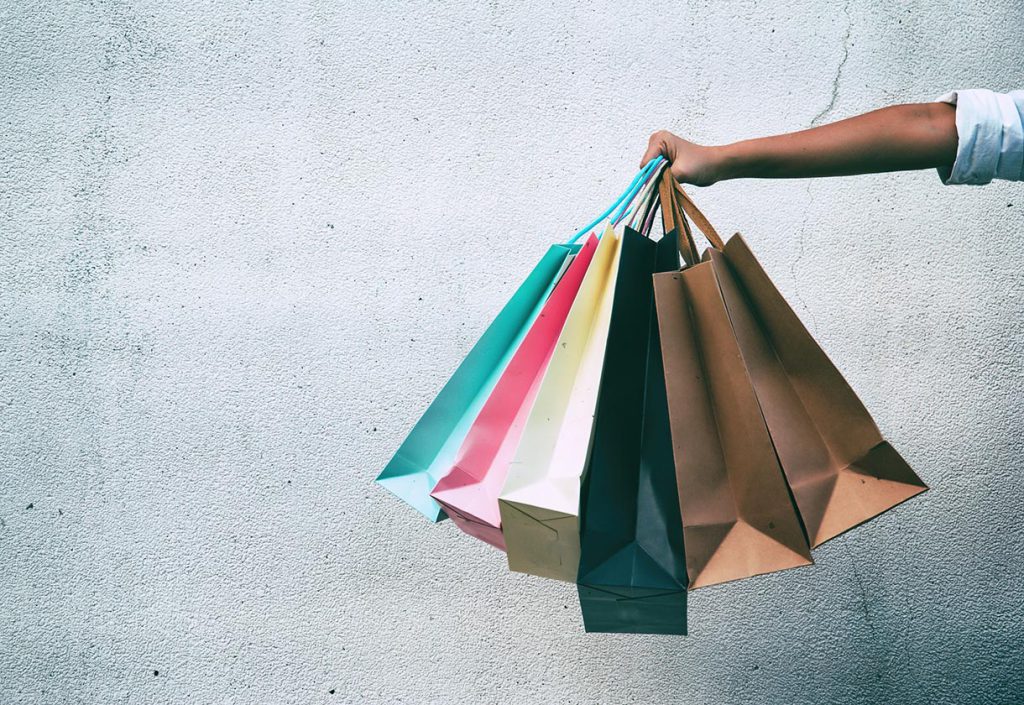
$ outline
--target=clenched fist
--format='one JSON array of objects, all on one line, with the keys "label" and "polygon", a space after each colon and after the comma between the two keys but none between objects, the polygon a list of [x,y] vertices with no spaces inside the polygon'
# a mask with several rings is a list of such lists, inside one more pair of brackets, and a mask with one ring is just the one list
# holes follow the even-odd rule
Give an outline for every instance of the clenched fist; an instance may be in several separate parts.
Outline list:
[{"label": "clenched fist", "polygon": [[667,131],[658,131],[651,135],[647,149],[641,161],[641,168],[656,156],[663,155],[671,164],[671,172],[678,182],[701,186],[711,185],[721,178],[718,172],[720,158],[718,148],[700,145],[681,138]]}]

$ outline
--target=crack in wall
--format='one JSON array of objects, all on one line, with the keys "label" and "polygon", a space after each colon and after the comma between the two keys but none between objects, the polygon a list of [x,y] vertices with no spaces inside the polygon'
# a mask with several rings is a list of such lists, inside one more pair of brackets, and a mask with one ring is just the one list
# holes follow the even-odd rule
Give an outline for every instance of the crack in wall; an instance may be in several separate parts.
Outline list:
[{"label": "crack in wall", "polygon": [[863,582],[860,577],[856,567],[856,559],[848,545],[843,543],[843,547],[850,562],[852,573],[860,594],[861,607],[868,627],[873,638],[876,637],[875,629],[868,606],[868,596]]},{"label": "crack in wall", "polygon": [[850,2],[848,0],[844,7],[843,11],[846,18],[846,27],[842,41],[842,55],[836,69],[832,84],[830,99],[827,105],[811,120],[810,127],[817,126],[826,116],[830,114],[837,104],[839,94],[839,90],[842,74],[849,57],[850,40],[852,32],[852,21],[850,15]]},{"label": "crack in wall", "polygon": [[[879,638],[869,608],[868,593],[857,569],[857,558],[845,540],[841,544],[850,562],[851,571],[855,582],[859,591],[861,608],[873,642],[878,645],[880,651],[885,651],[886,641]],[[893,661],[896,653],[891,651],[887,659],[879,659],[876,677],[880,680],[884,677]]]},{"label": "crack in wall", "polygon": [[[790,272],[795,284],[799,282],[796,270],[798,264],[802,261],[804,254],[807,228],[809,223],[811,208],[814,200],[811,188],[812,181],[808,179],[805,191],[807,204],[805,208],[801,226],[797,233],[796,254],[791,260]],[[817,329],[816,320],[812,310],[807,304],[800,292],[800,286],[794,286],[794,291],[802,309],[809,320],[809,329],[812,335],[816,334]]]},{"label": "crack in wall", "polygon": [[[843,8],[843,12],[846,18],[846,25],[841,44],[842,53],[833,77],[830,97],[826,106],[813,117],[810,123],[810,127],[815,127],[836,108],[839,96],[839,90],[843,72],[849,58],[850,42],[853,24],[850,14],[850,0],[847,0]],[[810,179],[805,190],[809,205],[805,209],[802,223],[797,235],[797,253],[791,262],[790,271],[795,283],[797,279],[796,268],[803,258],[805,248],[806,234],[810,212],[810,205],[813,201],[811,189],[811,183]],[[812,312],[799,292],[799,288],[795,286],[796,296],[801,306],[810,319],[812,334],[816,332],[816,322]]]}]

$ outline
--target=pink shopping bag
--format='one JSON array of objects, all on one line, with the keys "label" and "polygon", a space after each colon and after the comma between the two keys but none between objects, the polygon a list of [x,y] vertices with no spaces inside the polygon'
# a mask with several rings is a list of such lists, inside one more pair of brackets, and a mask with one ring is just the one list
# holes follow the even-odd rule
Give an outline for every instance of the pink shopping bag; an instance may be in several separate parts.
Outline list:
[{"label": "pink shopping bag", "polygon": [[436,485],[431,494],[461,530],[505,551],[499,511],[498,498],[545,371],[564,324],[598,244],[598,238],[592,234],[568,267],[510,361],[468,432],[451,469]]}]

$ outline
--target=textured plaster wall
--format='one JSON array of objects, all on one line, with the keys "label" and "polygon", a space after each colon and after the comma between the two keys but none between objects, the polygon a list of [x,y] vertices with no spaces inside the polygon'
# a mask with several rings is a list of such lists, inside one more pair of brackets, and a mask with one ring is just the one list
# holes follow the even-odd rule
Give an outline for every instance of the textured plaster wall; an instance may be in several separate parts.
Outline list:
[{"label": "textured plaster wall", "polygon": [[434,527],[370,482],[463,355],[544,248],[603,207],[632,175],[649,133],[658,127],[712,142],[798,128],[898,101],[925,100],[957,87],[1021,88],[1023,7],[1018,1],[591,3],[303,3],[7,2],[0,10],[0,703],[1013,703],[1024,693],[1024,482],[1022,240],[1024,193],[1018,184],[948,189],[931,172],[808,182],[732,182],[694,192],[721,230],[744,232],[768,270],[932,491],[817,551],[815,567],[700,591],[691,597],[689,638],[584,634],[573,587],[507,573],[502,556],[445,523]]}]

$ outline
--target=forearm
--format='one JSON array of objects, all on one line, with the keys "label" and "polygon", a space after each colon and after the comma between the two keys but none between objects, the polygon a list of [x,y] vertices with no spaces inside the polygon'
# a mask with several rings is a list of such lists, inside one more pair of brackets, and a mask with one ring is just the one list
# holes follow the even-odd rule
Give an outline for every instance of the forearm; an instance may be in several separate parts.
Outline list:
[{"label": "forearm", "polygon": [[715,151],[716,180],[740,178],[795,178],[848,175],[928,168],[954,164],[958,144],[955,120],[955,107],[944,103],[927,103],[892,106],[830,124],[797,132],[708,148]]}]

